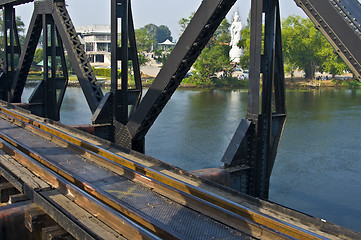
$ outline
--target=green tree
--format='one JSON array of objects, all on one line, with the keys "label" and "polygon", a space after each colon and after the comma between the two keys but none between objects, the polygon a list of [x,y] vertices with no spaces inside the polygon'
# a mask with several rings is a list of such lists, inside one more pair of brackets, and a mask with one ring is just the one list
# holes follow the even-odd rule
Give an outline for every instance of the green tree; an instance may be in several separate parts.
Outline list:
[{"label": "green tree", "polygon": [[292,15],[282,21],[282,32],[283,50],[285,65],[285,70],[292,75],[296,69],[303,70],[305,73],[305,78],[309,79],[313,79],[315,75],[315,71],[323,72],[327,72],[333,75],[339,74],[348,69],[346,65],[339,56],[335,53],[333,48],[318,29],[316,29],[313,23],[307,18]]},{"label": "green tree", "polygon": [[192,12],[190,16],[187,18],[181,18],[178,22],[179,25],[181,29],[181,33],[183,33],[187,27],[189,23],[195,14],[195,12]]},{"label": "green tree", "polygon": [[163,50],[159,49],[158,49],[154,51],[154,56],[156,57],[154,57],[157,62],[162,64],[163,65],[166,61],[168,58],[170,54],[169,52],[164,52]]},{"label": "green tree", "polygon": [[231,76],[234,68],[231,64],[229,57],[230,48],[229,44],[231,37],[229,28],[230,24],[225,18],[211,39],[196,61],[194,65],[194,78],[198,80],[198,83],[203,84],[212,84],[212,77],[218,72],[223,71],[226,78]]},{"label": "green tree", "polygon": [[243,50],[243,54],[240,59],[240,64],[243,69],[249,69],[250,50],[250,25],[248,25],[244,27],[241,32],[241,39],[238,44],[239,47]]},{"label": "green tree", "polygon": [[337,74],[341,74],[345,71],[349,71],[349,69],[340,56],[336,53],[331,45],[326,39],[327,38],[322,38],[322,46],[319,50],[317,54],[321,60],[321,64],[319,68],[320,73],[321,72],[327,72],[331,74],[333,79]]},{"label": "green tree", "polygon": [[156,33],[157,25],[151,23],[146,25],[145,24],[144,28],[147,29],[148,33],[153,37],[151,38],[154,38]]},{"label": "green tree", "polygon": [[163,42],[168,39],[171,41],[173,40],[172,35],[171,37],[171,32],[168,27],[164,25],[158,26],[154,24],[151,23],[144,26],[144,28],[148,30],[148,32],[157,43],[159,43]]},{"label": "green tree", "polygon": [[135,35],[137,46],[137,48],[139,52],[148,51],[150,50],[152,46],[155,42],[154,38],[152,36],[147,29],[143,27],[144,28],[136,29],[135,31]]},{"label": "green tree", "polygon": [[323,37],[321,33],[315,28],[313,23],[308,19],[302,18],[299,16],[292,15],[285,19],[282,23],[282,33],[283,51],[285,64],[288,71],[292,73],[296,68],[305,72],[305,77],[308,79],[313,79],[315,75],[315,71],[318,69],[321,64],[321,59],[318,52],[323,46]]},{"label": "green tree", "polygon": [[138,53],[139,63],[141,66],[145,65],[149,60],[144,54],[143,52],[147,51],[151,51],[150,50],[152,46],[155,42],[154,38],[152,36],[149,32],[144,26],[143,28],[137,29],[135,31],[135,35],[137,46]]},{"label": "green tree", "polygon": [[171,41],[173,40],[173,37],[171,36],[171,32],[169,28],[168,27],[164,25],[159,25],[161,26],[157,27],[155,34],[155,39],[157,43],[161,43],[167,40],[167,39]]}]

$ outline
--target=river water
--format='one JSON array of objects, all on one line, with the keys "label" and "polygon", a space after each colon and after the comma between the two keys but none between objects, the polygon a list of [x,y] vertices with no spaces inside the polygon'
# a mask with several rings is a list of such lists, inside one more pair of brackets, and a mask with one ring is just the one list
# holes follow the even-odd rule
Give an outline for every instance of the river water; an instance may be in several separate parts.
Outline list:
[{"label": "river water", "polygon": [[[352,229],[361,232],[361,89],[322,89],[306,91],[286,91],[288,116],[286,126],[277,157],[270,183],[270,200],[300,211]],[[205,168],[218,167],[222,165],[220,161],[241,119],[245,117],[247,108],[247,91],[200,90],[177,90],[147,135],[146,140],[146,154],[187,170],[193,170]],[[62,108],[61,121],[65,124],[79,124],[90,123],[91,114],[88,108],[80,88],[68,88]],[[25,102],[30,93],[30,89],[26,89],[23,98]]]}]

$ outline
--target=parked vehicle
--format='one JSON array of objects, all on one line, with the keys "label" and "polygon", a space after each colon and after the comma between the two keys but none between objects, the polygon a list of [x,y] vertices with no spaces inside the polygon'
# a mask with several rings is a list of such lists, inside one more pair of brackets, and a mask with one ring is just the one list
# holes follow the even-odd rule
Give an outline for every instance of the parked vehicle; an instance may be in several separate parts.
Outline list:
[{"label": "parked vehicle", "polygon": [[243,70],[242,75],[244,79],[249,79],[249,70]]}]

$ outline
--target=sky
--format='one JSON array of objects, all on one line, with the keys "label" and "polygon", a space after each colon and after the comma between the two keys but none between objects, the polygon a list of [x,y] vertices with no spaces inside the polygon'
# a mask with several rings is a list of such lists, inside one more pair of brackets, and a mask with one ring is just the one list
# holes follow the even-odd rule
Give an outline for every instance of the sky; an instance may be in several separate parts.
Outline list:
[{"label": "sky", "polygon": [[[189,17],[192,12],[196,11],[203,0],[131,0],[132,5],[135,28],[139,28],[151,23],[158,25],[164,25],[168,26],[172,33],[173,38],[178,39],[180,34],[180,28],[178,22],[182,17]],[[110,24],[110,0],[67,0],[69,14],[75,26],[79,26],[95,24]],[[227,16],[227,19],[231,21],[233,16],[236,11],[238,11],[242,22],[245,23],[250,9],[251,0],[238,0]],[[293,0],[280,0],[281,17],[286,17],[293,14],[299,15],[306,17],[302,10],[296,4]],[[33,9],[33,2],[16,7],[16,14],[25,22],[26,26],[30,21]]]}]

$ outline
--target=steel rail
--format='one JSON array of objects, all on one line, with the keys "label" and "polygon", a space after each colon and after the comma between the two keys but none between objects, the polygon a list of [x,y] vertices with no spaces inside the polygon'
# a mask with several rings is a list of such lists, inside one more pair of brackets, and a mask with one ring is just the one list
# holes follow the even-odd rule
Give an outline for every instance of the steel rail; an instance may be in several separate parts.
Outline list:
[{"label": "steel rail", "polygon": [[[174,199],[174,196],[178,196],[176,200],[182,199],[186,202],[193,202],[189,200],[190,197],[202,199],[204,201],[197,203],[203,206],[204,202],[211,205],[203,211],[219,220],[227,222],[227,220],[218,218],[225,215],[215,211],[215,209],[224,209],[235,214],[232,218],[236,216],[246,218],[260,225],[254,227],[252,231],[261,233],[255,229],[261,226],[265,226],[264,230],[272,229],[291,237],[301,239],[319,239],[324,237],[309,231],[285,222],[254,211],[246,207],[191,185],[172,178],[141,165],[123,157],[89,143],[81,140],[61,131],[47,125],[6,108],[0,107],[3,117],[8,118],[19,125],[29,124],[33,127],[23,126],[31,130],[39,129],[56,136],[62,141],[67,141],[66,145],[73,144],[85,148],[97,155],[98,159],[102,157],[108,161],[105,165],[109,165],[126,168],[136,171],[136,175],[140,182],[145,182],[151,186],[158,185],[158,191],[167,196]],[[209,210],[213,204],[218,207],[213,207],[214,210]],[[68,176],[68,180],[72,180],[72,176]],[[55,136],[50,138],[55,141]],[[84,190],[88,190],[85,186]],[[91,192],[94,190],[90,188]],[[87,154],[91,154],[89,151]],[[175,189],[172,191],[169,189]]]},{"label": "steel rail", "polygon": [[[34,159],[47,168],[64,178],[68,181],[73,185],[93,196],[97,199],[120,212],[137,223],[155,233],[162,238],[167,239],[182,239],[174,233],[163,229],[152,222],[151,220],[147,219],[131,209],[121,205],[117,203],[116,199],[112,197],[103,190],[94,186],[86,180],[79,177],[75,177],[65,170],[50,161],[50,160],[43,157],[39,154],[23,145],[12,138],[6,134],[0,133],[0,138],[8,143],[26,155]],[[59,187],[59,184],[54,186]]]},{"label": "steel rail", "polygon": [[[129,239],[160,239],[151,233],[143,227],[140,226],[130,220],[112,209],[76,186],[58,174],[50,171],[33,158],[30,157],[3,139],[0,139],[0,147],[3,151],[11,156],[22,165],[39,176],[57,190],[50,190],[53,191],[57,191],[65,195],[70,197],[72,201],[98,218],[103,222],[112,228],[120,232],[121,234]],[[43,202],[47,201],[53,205],[57,205],[46,195],[49,190],[45,191],[41,191],[24,186],[26,194],[31,194],[36,204],[38,201]],[[85,231],[92,233],[91,229],[87,229],[83,227]],[[52,218],[56,219],[56,213]],[[40,205],[43,207],[44,203]]]}]

